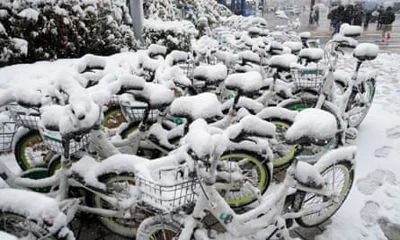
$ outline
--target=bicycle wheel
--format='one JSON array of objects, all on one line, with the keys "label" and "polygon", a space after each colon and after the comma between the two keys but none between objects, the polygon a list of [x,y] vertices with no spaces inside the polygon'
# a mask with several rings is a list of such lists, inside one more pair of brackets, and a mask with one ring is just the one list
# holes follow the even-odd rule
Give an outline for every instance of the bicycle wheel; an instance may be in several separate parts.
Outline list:
[{"label": "bicycle wheel", "polygon": [[[315,160],[322,156],[325,153],[332,149],[334,149],[338,146],[339,140],[339,136],[335,136],[335,138],[330,141],[327,141],[325,145],[319,146],[311,144],[308,146],[304,146],[304,150],[301,152],[300,156],[306,160]],[[316,106],[318,99],[314,98],[304,98],[302,99],[295,99],[288,101],[286,101],[279,105],[281,107],[296,111],[300,111],[308,108],[312,108]],[[327,111],[333,114],[337,119],[337,117],[334,113],[335,111],[325,104],[323,104],[322,109]],[[339,125],[339,120],[337,124]]]},{"label": "bicycle wheel", "polygon": [[47,159],[49,158],[52,153],[51,152],[44,143],[38,131],[34,130],[30,130],[29,132],[22,137],[17,141],[15,146],[14,153],[16,160],[21,169],[25,171],[31,169],[35,167],[45,167]]},{"label": "bicycle wheel", "polygon": [[109,108],[104,112],[104,118],[101,125],[108,129],[115,129],[119,127],[122,123],[127,122],[127,121],[123,115],[120,107],[118,106],[113,106]]},{"label": "bicycle wheel", "polygon": [[179,235],[180,229],[180,224],[172,219],[170,215],[166,215],[162,216],[158,215],[156,216],[150,217],[144,220],[140,225],[138,229],[138,233],[136,239],[137,240],[169,240],[173,239]]},{"label": "bicycle wheel", "polygon": [[[130,219],[115,218],[111,217],[98,216],[99,220],[104,227],[110,231],[120,236],[128,238],[135,238],[139,224],[144,219],[148,217],[147,213],[139,211],[134,213],[134,218]],[[107,190],[107,194],[116,196],[116,194],[123,197],[130,192],[129,186],[135,185],[135,177],[130,173],[122,173],[120,174],[110,173],[99,177],[99,181],[105,184]],[[89,193],[87,196],[87,205],[100,209],[108,209],[115,210],[113,206],[99,196],[93,193]]]},{"label": "bicycle wheel", "polygon": [[293,159],[296,147],[297,146],[293,145],[286,144],[285,135],[287,131],[292,123],[287,120],[275,119],[270,119],[268,120],[276,126],[276,131],[275,138],[270,141],[269,141],[273,154],[273,159],[272,161],[274,168],[280,167],[286,165],[291,162],[292,158]]},{"label": "bicycle wheel", "polygon": [[12,235],[20,239],[33,239],[50,240],[67,239],[67,237],[60,238],[50,234],[50,233],[39,224],[33,220],[31,220],[26,217],[19,214],[14,213],[10,212],[0,212],[0,231],[2,231]]},{"label": "bicycle wheel", "polygon": [[[323,223],[336,213],[337,210],[341,207],[348,195],[352,187],[354,179],[354,169],[352,168],[352,164],[348,161],[342,160],[325,168],[321,173],[327,183],[328,189],[333,190],[338,193],[338,201],[333,203],[328,207],[318,212],[300,217],[300,218],[295,219],[298,224],[303,227],[309,228],[314,227]],[[330,200],[325,197],[316,195],[312,193],[308,193],[303,191],[297,191],[295,198],[294,205],[294,211],[301,211],[307,209],[312,209],[317,205]]]},{"label": "bicycle wheel", "polygon": [[[358,113],[352,114],[349,116],[348,123],[349,127],[353,127],[356,128],[360,125],[367,115],[368,113],[374,98],[375,92],[375,79],[368,79],[362,87],[359,87],[359,92],[353,91],[350,96],[349,101],[349,102],[346,108],[346,112],[354,110],[360,111]],[[363,97],[367,100],[369,104],[365,105],[366,104],[362,102]]]},{"label": "bicycle wheel", "polygon": [[[254,186],[258,188],[262,194],[267,190],[269,185],[271,181],[271,171],[269,167],[263,162],[265,158],[255,153],[244,150],[235,150],[233,151],[224,153],[220,158],[220,160],[225,161],[239,162],[243,160],[248,160],[240,164],[240,167],[246,177],[252,180]],[[223,192],[221,194],[229,205],[233,208],[241,208],[250,204],[257,200],[257,196],[254,195],[249,189],[245,188],[241,188]]]}]

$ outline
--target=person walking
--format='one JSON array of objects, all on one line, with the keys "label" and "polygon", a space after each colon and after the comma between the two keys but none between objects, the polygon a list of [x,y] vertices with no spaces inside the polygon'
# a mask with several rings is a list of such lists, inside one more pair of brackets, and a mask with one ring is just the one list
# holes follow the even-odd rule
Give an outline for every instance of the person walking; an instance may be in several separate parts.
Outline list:
[{"label": "person walking", "polygon": [[344,15],[344,9],[343,5],[339,5],[334,11],[332,11],[331,15],[331,19],[333,23],[334,29],[332,36],[339,32],[340,31],[340,27],[343,21]]},{"label": "person walking", "polygon": [[343,23],[347,23],[351,25],[353,21],[354,13],[354,6],[350,4],[346,7],[346,8],[343,14]]},{"label": "person walking", "polygon": [[377,10],[377,11],[379,15],[378,14],[377,25],[377,30],[380,30],[382,27],[382,17],[385,11],[384,7],[381,5]]},{"label": "person walking", "polygon": [[362,8],[361,4],[356,4],[354,8],[353,16],[353,20],[352,24],[355,25],[362,26],[362,22],[364,14],[364,12]]},{"label": "person walking", "polygon": [[319,25],[319,10],[318,6],[314,6],[313,9],[312,15],[313,19],[313,21],[318,27]]},{"label": "person walking", "polygon": [[387,42],[389,39],[390,41],[390,33],[392,30],[392,25],[395,20],[395,15],[393,11],[392,12],[392,7],[388,6],[386,10],[382,15],[382,20],[381,18],[382,26],[382,42],[385,42],[385,38]]}]

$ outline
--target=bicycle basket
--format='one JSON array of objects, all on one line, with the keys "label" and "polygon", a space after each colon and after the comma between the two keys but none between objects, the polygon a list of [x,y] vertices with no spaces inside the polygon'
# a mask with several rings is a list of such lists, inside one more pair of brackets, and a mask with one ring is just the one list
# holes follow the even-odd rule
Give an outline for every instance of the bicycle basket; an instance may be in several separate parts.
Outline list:
[{"label": "bicycle basket", "polygon": [[295,88],[298,89],[314,89],[318,91],[321,89],[325,76],[325,72],[323,69],[319,68],[310,68],[304,67],[306,68],[291,68],[291,73]]},{"label": "bicycle basket", "polygon": [[[143,120],[144,118],[145,111],[147,107],[147,103],[141,102],[136,101],[132,103],[122,103],[121,106],[122,112],[126,120],[127,118],[128,122],[139,122]],[[158,117],[159,111],[156,109],[150,109],[149,112],[148,121],[151,122],[156,122]]]},{"label": "bicycle basket", "polygon": [[17,129],[16,124],[16,122],[1,122],[0,125],[0,153],[3,152],[7,152],[11,151],[12,147],[12,141]]},{"label": "bicycle basket", "polygon": [[141,192],[141,201],[145,204],[150,206],[150,208],[154,208],[156,212],[169,212],[181,207],[189,204],[195,201],[197,196],[194,191],[198,185],[198,180],[196,179],[183,180],[177,183],[168,185],[169,184],[160,184],[136,175],[136,185],[140,188]]},{"label": "bicycle basket", "polygon": [[[65,150],[63,144],[63,138],[60,132],[47,129],[43,127],[40,127],[39,129],[44,142],[47,147],[51,150],[60,154],[65,154]],[[70,155],[86,147],[90,140],[90,131],[85,131],[85,132],[74,134],[74,138],[64,138],[64,140],[68,141],[68,154]]]},{"label": "bicycle basket", "polygon": [[10,105],[10,112],[12,112],[15,117],[17,124],[24,127],[30,129],[37,130],[39,129],[38,124],[38,123],[40,119],[40,115],[39,110],[37,110],[33,108],[27,109],[17,105]]}]

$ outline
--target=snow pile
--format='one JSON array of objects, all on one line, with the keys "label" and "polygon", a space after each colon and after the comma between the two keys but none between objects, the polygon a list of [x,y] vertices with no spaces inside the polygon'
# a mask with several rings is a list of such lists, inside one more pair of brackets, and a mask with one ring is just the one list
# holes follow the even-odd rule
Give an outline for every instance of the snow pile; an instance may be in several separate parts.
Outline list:
[{"label": "snow pile", "polygon": [[7,240],[18,240],[18,238],[16,237],[1,231],[0,232],[0,239]]},{"label": "snow pile", "polygon": [[324,50],[319,48],[306,48],[301,50],[299,55],[301,58],[305,58],[310,61],[318,61],[322,59],[323,59],[324,55]]},{"label": "snow pile", "polygon": [[225,65],[223,64],[219,64],[215,65],[202,65],[195,68],[193,74],[193,78],[197,80],[200,80],[205,81],[208,83],[215,83],[219,82],[224,81],[227,76],[227,69]]},{"label": "snow pile", "polygon": [[379,52],[379,46],[375,44],[369,43],[360,43],[356,48],[353,53],[353,56],[360,59],[365,60],[372,60],[376,58],[378,56]]},{"label": "snow pile", "polygon": [[346,24],[342,24],[340,28],[340,32],[339,33],[347,37],[351,37],[360,36],[362,32],[362,27],[360,26]]},{"label": "snow pile", "polygon": [[241,119],[239,123],[232,125],[225,130],[225,134],[227,135],[229,139],[234,140],[241,137],[251,137],[274,138],[276,129],[275,125],[267,121],[263,120],[256,116],[252,115],[247,115]]},{"label": "snow pile", "polygon": [[48,229],[53,234],[61,228],[67,225],[67,218],[59,209],[59,204],[56,200],[41,194],[30,191],[13,189],[0,189],[0,193],[2,197],[0,199],[0,207],[1,211],[7,212],[8,211],[19,214],[35,221],[42,226],[46,226],[45,221],[53,223]]},{"label": "snow pile", "polygon": [[269,59],[268,64],[271,68],[284,68],[289,69],[292,64],[297,62],[297,56],[292,54],[281,54],[283,55],[279,55],[273,56]]},{"label": "snow pile", "polygon": [[319,141],[329,140],[333,138],[337,132],[337,123],[335,117],[330,113],[326,111],[318,109],[310,108],[302,111],[296,115],[295,120],[293,124],[287,131],[285,137],[287,141],[291,142],[295,142],[304,138]]},{"label": "snow pile", "polygon": [[294,53],[300,51],[302,48],[303,47],[301,42],[291,41],[287,41],[283,43],[283,46],[286,47],[290,48],[292,53]]},{"label": "snow pile", "polygon": [[22,10],[18,15],[19,17],[24,18],[28,20],[30,20],[34,22],[35,24],[38,20],[39,14],[39,12],[35,11],[37,10],[30,8],[29,8]]},{"label": "snow pile", "polygon": [[222,115],[220,104],[216,95],[212,93],[204,93],[194,96],[181,97],[174,100],[171,105],[170,110],[171,114],[178,117],[183,117],[188,118],[192,121],[199,118],[208,119],[217,117]]},{"label": "snow pile", "polygon": [[239,90],[243,92],[244,93],[253,93],[257,91],[261,88],[262,84],[262,77],[260,73],[256,71],[251,71],[244,73],[240,73],[230,74],[226,79],[224,83],[225,83],[225,87],[230,90]]}]

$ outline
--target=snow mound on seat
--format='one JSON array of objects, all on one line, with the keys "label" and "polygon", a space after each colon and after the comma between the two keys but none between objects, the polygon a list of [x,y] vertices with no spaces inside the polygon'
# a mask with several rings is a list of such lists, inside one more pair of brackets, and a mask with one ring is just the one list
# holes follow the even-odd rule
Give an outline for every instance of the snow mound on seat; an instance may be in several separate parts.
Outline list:
[{"label": "snow mound on seat", "polygon": [[291,51],[292,53],[295,52],[300,51],[302,48],[303,47],[301,42],[293,41],[287,41],[283,43],[284,48],[285,47],[287,47],[292,50]]},{"label": "snow mound on seat", "polygon": [[205,80],[206,82],[213,83],[225,80],[227,76],[227,68],[225,65],[221,64],[216,64],[218,65],[202,65],[195,68],[193,73],[193,77],[196,79],[201,80]]},{"label": "snow mound on seat", "polygon": [[300,52],[300,57],[305,58],[312,60],[319,60],[323,59],[324,55],[324,50],[319,48],[305,48],[307,49],[302,49]]},{"label": "snow mound on seat", "polygon": [[206,119],[218,116],[222,116],[221,108],[221,104],[218,100],[217,96],[212,93],[204,93],[194,96],[180,97],[172,102],[170,110],[172,115],[179,116],[192,117],[191,121],[192,120],[200,118]]},{"label": "snow mound on seat", "polygon": [[326,111],[318,109],[310,108],[302,111],[296,115],[295,120],[291,127],[287,130],[285,137],[288,141],[295,141],[305,137],[313,139],[323,140],[327,140],[333,138],[337,132],[337,123],[335,117],[330,113]]},{"label": "snow mound on seat", "polygon": [[248,135],[250,137],[254,136],[263,137],[273,137],[275,134],[276,129],[275,125],[267,121],[263,120],[256,116],[252,115],[247,115],[241,119],[240,122],[229,127],[228,128],[225,132],[229,139],[234,139],[238,137],[242,134]]},{"label": "snow mound on seat", "polygon": [[280,55],[272,56],[268,62],[269,65],[275,67],[279,66],[280,67],[286,68],[290,68],[291,64],[296,63],[297,61],[297,56],[292,54],[284,54]]},{"label": "snow mound on seat", "polygon": [[375,44],[369,43],[362,43],[358,45],[354,51],[353,54],[355,57],[363,57],[369,59],[373,59],[377,57],[379,53],[379,46]]},{"label": "snow mound on seat", "polygon": [[224,83],[225,83],[225,87],[228,89],[239,89],[245,93],[249,93],[257,91],[261,88],[262,84],[262,77],[260,73],[256,71],[251,71],[244,73],[240,73],[230,74],[226,79]]}]

